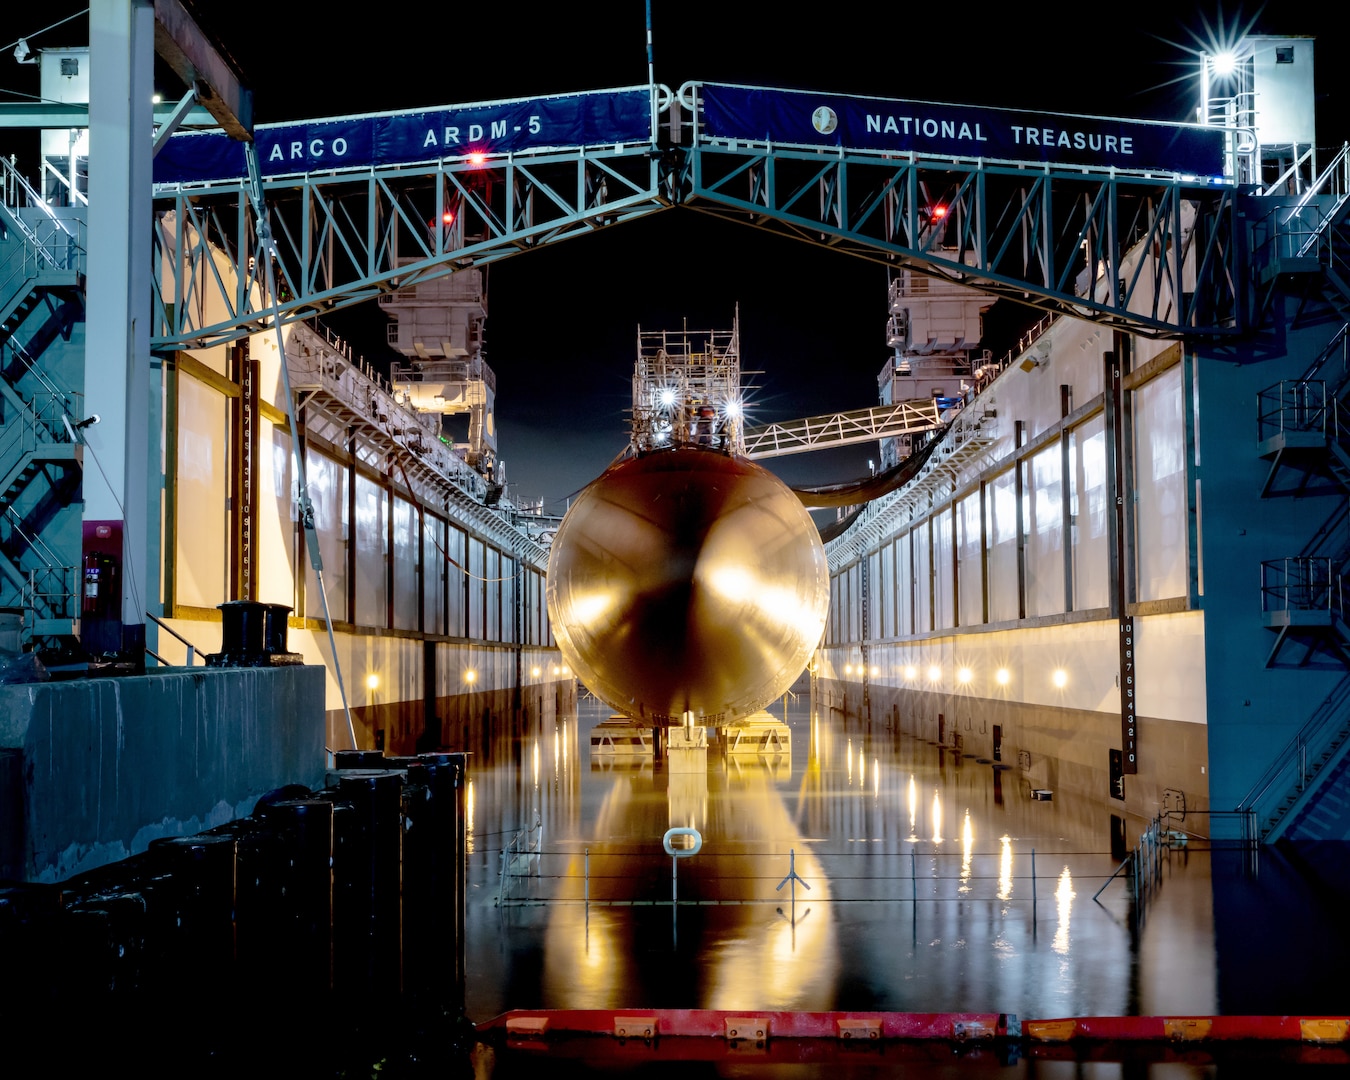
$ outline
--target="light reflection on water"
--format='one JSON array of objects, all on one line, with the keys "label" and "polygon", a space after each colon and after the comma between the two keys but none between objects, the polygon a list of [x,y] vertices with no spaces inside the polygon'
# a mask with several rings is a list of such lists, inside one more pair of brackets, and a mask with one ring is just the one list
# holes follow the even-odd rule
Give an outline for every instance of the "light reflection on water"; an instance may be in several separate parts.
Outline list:
[{"label": "light reflection on water", "polygon": [[[512,1008],[673,1008],[1012,1012],[1023,1018],[1131,1014],[1207,1015],[1219,1009],[1208,851],[1167,852],[1160,887],[1139,933],[1132,932],[1128,884],[1121,878],[1092,900],[1119,862],[1109,854],[1110,808],[1084,799],[1033,800],[1020,774],[960,758],[920,740],[811,712],[804,698],[785,714],[794,736],[789,755],[727,757],[713,746],[703,766],[672,752],[663,760],[591,758],[590,731],[608,712],[593,705],[542,734],[554,748],[550,774],[540,780],[540,738],[502,739],[472,762],[470,884],[467,914],[467,1010],[475,1020]],[[539,854],[503,891],[499,853],[513,837],[538,823]],[[667,828],[697,827],[703,850],[673,867],[660,842]],[[917,792],[934,792],[926,815]],[[799,881],[787,880],[792,858]]]}]

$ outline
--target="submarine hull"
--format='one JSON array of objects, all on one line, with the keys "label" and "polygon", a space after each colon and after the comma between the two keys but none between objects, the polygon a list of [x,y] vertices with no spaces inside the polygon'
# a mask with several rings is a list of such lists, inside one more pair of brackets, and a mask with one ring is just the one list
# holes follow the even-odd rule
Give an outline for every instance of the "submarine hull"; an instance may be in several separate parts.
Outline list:
[{"label": "submarine hull", "polygon": [[777,477],[744,458],[702,448],[683,447],[646,454],[611,467],[576,498],[551,546],[547,584],[547,608],[560,652],[586,687],[618,712],[657,725],[681,724],[690,712],[694,723],[710,724],[753,713],[783,693],[804,669],[823,632],[829,599],[828,566],[817,529],[798,499]]}]

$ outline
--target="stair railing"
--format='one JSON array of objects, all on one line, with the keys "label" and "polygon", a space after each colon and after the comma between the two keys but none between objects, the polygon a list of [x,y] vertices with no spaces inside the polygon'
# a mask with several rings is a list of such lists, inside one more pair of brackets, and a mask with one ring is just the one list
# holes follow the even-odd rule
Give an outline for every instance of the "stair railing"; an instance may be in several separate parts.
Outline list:
[{"label": "stair railing", "polygon": [[1305,724],[1276,756],[1270,765],[1236,807],[1236,812],[1248,814],[1256,818],[1258,832],[1263,834],[1269,830],[1260,824],[1262,818],[1269,818],[1269,812],[1265,810],[1272,792],[1278,795],[1303,792],[1318,770],[1309,766],[1314,757],[1339,731],[1339,725],[1345,722],[1350,711],[1350,675],[1346,675],[1332,690]]},{"label": "stair railing", "polygon": [[[147,610],[146,616],[159,626],[163,630],[183,644],[186,648],[185,666],[190,667],[194,666],[195,657],[199,655],[206,656],[194,644],[172,628],[162,619]],[[161,657],[147,648],[147,652],[158,660],[164,666],[171,666]]]},{"label": "stair railing", "polygon": [[[10,344],[13,353],[23,364],[27,370],[43,388],[45,395],[35,395],[29,407],[45,420],[52,437],[60,441],[67,441],[60,438],[62,426],[62,415],[82,419],[82,392],[61,389],[40,366],[25,347],[12,340]],[[49,408],[40,409],[37,403],[39,398],[45,396],[49,403]]]},{"label": "stair railing", "polygon": [[19,514],[10,506],[6,506],[5,512],[14,531],[43,563],[42,567],[30,567],[22,587],[22,605],[27,611],[47,617],[78,618],[77,600],[78,596],[74,583],[75,567],[62,565],[55,553],[39,536],[31,535],[23,528]]},{"label": "stair railing", "polygon": [[1337,420],[1334,409],[1329,409],[1325,382],[1311,379],[1283,380],[1258,393],[1258,443],[1278,433],[1292,432],[1307,433],[1319,432],[1325,437],[1335,437]]},{"label": "stair railing", "polygon": [[1345,144],[1291,210],[1289,218],[1300,217],[1313,198],[1322,195],[1332,195],[1336,200],[1329,211],[1319,212],[1320,219],[1314,232],[1297,251],[1298,256],[1306,256],[1318,247],[1350,193],[1350,144]]},{"label": "stair railing", "polygon": [[24,590],[23,605],[26,610],[34,613],[43,612],[45,617],[79,619],[79,596],[75,586],[76,568],[72,566],[52,565],[30,570]]},{"label": "stair railing", "polygon": [[72,184],[70,178],[44,159],[42,166],[42,173],[44,180],[51,179],[65,189],[70,205],[88,206],[88,196]]},{"label": "stair railing", "polygon": [[[85,251],[83,219],[55,213],[51,207],[7,159],[0,158],[0,189],[3,193],[0,203],[5,219],[14,225],[25,238],[35,258],[54,269],[76,269]],[[21,211],[29,208],[39,211],[43,220],[42,228],[35,225]]]}]

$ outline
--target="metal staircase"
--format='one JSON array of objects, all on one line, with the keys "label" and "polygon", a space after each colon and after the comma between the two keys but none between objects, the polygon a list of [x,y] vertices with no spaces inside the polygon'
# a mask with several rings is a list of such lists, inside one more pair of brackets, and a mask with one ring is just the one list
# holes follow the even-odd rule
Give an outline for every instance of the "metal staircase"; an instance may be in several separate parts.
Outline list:
[{"label": "metal staircase", "polygon": [[1350,676],[1342,679],[1252,788],[1236,809],[1247,815],[1252,839],[1268,843],[1286,836],[1292,839],[1350,839],[1350,815],[1344,807],[1347,800],[1347,771],[1350,767]]},{"label": "metal staircase", "polygon": [[[1350,560],[1350,374],[1350,160],[1344,147],[1317,185],[1294,206],[1278,208],[1258,231],[1258,284],[1272,296],[1277,279],[1303,287],[1303,305],[1325,304],[1341,325],[1300,379],[1283,381],[1261,392],[1258,399],[1258,453],[1271,463],[1261,496],[1333,496],[1336,508],[1297,556],[1262,563],[1262,622],[1277,634],[1265,666],[1310,666],[1329,663],[1350,672],[1350,623],[1346,614],[1344,570]],[[1248,816],[1254,839],[1350,839],[1350,678],[1348,674],[1322,703],[1238,806]]]},{"label": "metal staircase", "polygon": [[78,633],[81,533],[79,500],[83,450],[72,427],[83,416],[80,395],[68,388],[79,380],[60,344],[68,338],[83,308],[83,223],[71,208],[51,208],[4,162],[4,198],[0,202],[0,609],[22,612],[21,641],[25,646]]}]

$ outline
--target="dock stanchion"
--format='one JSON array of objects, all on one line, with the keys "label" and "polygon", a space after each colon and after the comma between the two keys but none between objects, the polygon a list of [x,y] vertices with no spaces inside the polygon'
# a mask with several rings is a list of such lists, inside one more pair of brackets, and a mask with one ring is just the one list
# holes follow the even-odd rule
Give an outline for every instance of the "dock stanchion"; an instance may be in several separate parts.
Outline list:
[{"label": "dock stanchion", "polygon": [[792,883],[791,894],[792,918],[795,924],[795,891],[796,885],[799,881],[808,892],[811,886],[795,872],[795,849],[790,849],[789,858],[789,874],[776,886],[776,891],[781,891],[784,885],[790,882]]},{"label": "dock stanchion", "polygon": [[[672,907],[676,906],[678,892],[677,875],[678,859],[695,856],[701,849],[702,837],[697,829],[684,827],[682,828],[672,828],[666,831],[662,840],[664,851],[672,857]],[[693,838],[693,846],[686,848],[676,848],[671,841],[675,836],[689,836]]]}]

